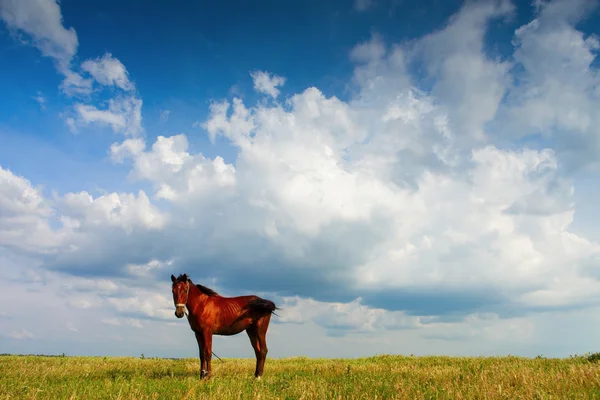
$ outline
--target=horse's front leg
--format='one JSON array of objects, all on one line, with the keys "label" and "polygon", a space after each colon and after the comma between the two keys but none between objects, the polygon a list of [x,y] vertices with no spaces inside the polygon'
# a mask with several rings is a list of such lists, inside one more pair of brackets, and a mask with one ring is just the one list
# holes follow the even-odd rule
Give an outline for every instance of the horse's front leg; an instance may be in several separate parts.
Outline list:
[{"label": "horse's front leg", "polygon": [[203,343],[205,370],[203,369],[201,374],[201,378],[210,378],[212,369],[211,365],[212,353],[212,332],[205,330],[202,335],[203,337]]},{"label": "horse's front leg", "polygon": [[204,338],[202,332],[195,332],[195,334],[197,341],[199,350],[200,364],[200,377],[203,378],[204,376],[204,372],[206,369],[206,363],[204,345]]}]

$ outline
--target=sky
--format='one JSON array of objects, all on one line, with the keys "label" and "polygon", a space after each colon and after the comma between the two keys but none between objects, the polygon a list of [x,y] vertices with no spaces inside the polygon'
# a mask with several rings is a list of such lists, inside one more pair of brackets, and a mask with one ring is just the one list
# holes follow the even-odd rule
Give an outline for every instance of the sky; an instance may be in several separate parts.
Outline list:
[{"label": "sky", "polygon": [[[521,2],[505,0],[412,2],[393,0],[215,2],[181,0],[176,2],[41,0],[0,0],[0,353],[180,357],[198,357],[196,340],[186,320],[175,318],[170,276],[183,274],[225,296],[256,294],[275,301],[281,309],[268,330],[269,357],[360,357],[380,354],[566,356],[599,350],[600,315],[600,148],[599,1],[565,0]],[[219,357],[254,357],[248,338],[245,334],[214,338],[213,349]]]}]

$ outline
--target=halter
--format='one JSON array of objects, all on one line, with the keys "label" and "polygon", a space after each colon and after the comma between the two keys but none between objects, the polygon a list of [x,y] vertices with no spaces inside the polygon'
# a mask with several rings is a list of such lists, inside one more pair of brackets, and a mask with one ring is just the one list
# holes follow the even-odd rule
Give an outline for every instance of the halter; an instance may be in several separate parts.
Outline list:
[{"label": "halter", "polygon": [[186,303],[179,303],[175,304],[176,308],[179,307],[183,307],[184,309],[184,314],[187,315],[188,315],[187,309],[186,307],[189,295],[189,280],[185,283],[187,283],[186,298]]}]

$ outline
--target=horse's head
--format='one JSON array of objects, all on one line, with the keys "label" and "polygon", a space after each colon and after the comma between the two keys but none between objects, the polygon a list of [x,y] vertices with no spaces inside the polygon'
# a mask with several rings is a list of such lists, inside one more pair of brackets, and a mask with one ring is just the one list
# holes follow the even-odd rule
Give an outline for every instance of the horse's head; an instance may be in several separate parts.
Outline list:
[{"label": "horse's head", "polygon": [[171,275],[172,284],[173,299],[176,307],[175,314],[176,318],[182,318],[186,313],[186,305],[188,300],[189,286],[187,275],[183,274],[177,278],[173,275]]}]

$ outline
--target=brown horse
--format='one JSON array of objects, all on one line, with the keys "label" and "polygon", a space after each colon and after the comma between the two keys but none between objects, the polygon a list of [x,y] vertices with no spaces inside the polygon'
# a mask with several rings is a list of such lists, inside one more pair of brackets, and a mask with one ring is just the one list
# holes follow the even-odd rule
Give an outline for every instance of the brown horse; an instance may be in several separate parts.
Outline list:
[{"label": "brown horse", "polygon": [[256,361],[255,376],[258,380],[262,376],[267,353],[266,336],[271,316],[277,308],[273,302],[254,295],[224,298],[211,289],[198,284],[194,285],[187,275],[183,274],[176,278],[171,274],[173,297],[176,309],[175,314],[177,318],[182,318],[186,313],[191,328],[195,334],[199,349],[201,378],[211,378],[212,335],[234,335],[246,330],[255,353]]}]

